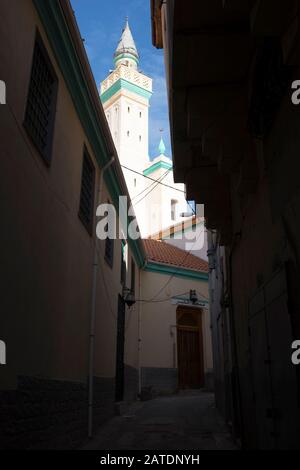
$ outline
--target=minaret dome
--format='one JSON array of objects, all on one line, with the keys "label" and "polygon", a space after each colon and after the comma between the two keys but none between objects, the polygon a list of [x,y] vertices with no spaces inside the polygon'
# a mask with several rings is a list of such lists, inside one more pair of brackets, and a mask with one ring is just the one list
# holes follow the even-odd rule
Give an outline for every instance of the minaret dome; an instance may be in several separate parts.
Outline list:
[{"label": "minaret dome", "polygon": [[116,68],[120,65],[125,65],[132,68],[137,69],[139,62],[139,56],[128,22],[128,17],[126,19],[125,25],[122,31],[122,34],[116,49],[114,56],[114,60]]}]

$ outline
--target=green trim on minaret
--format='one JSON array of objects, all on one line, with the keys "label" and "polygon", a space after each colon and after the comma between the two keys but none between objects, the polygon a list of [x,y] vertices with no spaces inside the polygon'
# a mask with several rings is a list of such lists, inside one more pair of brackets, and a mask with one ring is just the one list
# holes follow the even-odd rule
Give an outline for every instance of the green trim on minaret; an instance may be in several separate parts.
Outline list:
[{"label": "green trim on minaret", "polygon": [[172,168],[172,164],[164,161],[160,161],[155,163],[148,168],[143,171],[143,174],[146,176],[161,168],[171,170]]},{"label": "green trim on minaret", "polygon": [[122,89],[125,89],[129,91],[137,94],[148,100],[149,100],[153,93],[140,87],[124,79],[119,79],[107,90],[101,95],[101,99],[102,103],[104,103],[117,93],[119,91]]},{"label": "green trim on minaret", "polygon": [[166,148],[162,137],[161,137],[158,149],[159,149],[160,155],[165,155]]},{"label": "green trim on minaret", "polygon": [[116,57],[114,57],[114,63],[115,63],[121,59],[127,58],[133,60],[134,60],[134,61],[138,66],[139,62],[138,59],[134,56],[130,54],[124,53],[122,54],[121,54]]}]

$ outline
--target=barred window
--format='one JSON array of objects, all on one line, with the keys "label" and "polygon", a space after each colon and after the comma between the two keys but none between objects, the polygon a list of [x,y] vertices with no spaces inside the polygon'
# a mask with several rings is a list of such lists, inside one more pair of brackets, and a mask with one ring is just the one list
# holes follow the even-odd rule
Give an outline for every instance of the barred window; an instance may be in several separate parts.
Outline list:
[{"label": "barred window", "polygon": [[85,226],[90,234],[92,234],[93,218],[94,199],[95,177],[95,169],[91,159],[85,146],[84,148],[83,157],[82,171],[81,180],[81,190],[80,199],[79,216],[82,222]]},{"label": "barred window", "polygon": [[52,143],[54,126],[55,111],[57,95],[58,81],[45,47],[38,33],[37,35],[34,48],[31,72],[24,122],[24,126],[33,143],[47,164],[50,164],[51,158]]}]

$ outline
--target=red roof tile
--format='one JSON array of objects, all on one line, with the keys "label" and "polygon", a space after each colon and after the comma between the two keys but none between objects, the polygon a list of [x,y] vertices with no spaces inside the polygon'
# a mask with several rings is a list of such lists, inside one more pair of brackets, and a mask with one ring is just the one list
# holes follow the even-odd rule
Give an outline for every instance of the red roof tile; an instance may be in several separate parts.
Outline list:
[{"label": "red roof tile", "polygon": [[208,272],[208,262],[188,252],[177,247],[167,243],[163,241],[150,239],[143,239],[144,243],[146,255],[148,261],[152,261],[183,268],[201,272]]}]

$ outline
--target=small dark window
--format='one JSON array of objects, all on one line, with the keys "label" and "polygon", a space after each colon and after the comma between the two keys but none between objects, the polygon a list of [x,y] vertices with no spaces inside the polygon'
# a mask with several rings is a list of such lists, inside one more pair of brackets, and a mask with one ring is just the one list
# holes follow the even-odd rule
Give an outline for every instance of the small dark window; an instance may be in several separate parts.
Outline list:
[{"label": "small dark window", "polygon": [[126,242],[123,240],[122,239],[121,246],[121,284],[124,285],[126,284],[126,252],[125,254]]},{"label": "small dark window", "polygon": [[130,133],[131,132],[127,131],[127,137],[129,137]]},{"label": "small dark window", "polygon": [[128,107],[128,113],[130,113],[130,107]]},{"label": "small dark window", "polygon": [[105,240],[105,259],[107,263],[108,263],[110,267],[113,267],[114,249],[114,240],[110,238],[107,237]]},{"label": "small dark window", "polygon": [[177,214],[177,201],[172,199],[171,202],[171,220],[174,221],[176,220]]},{"label": "small dark window", "polygon": [[132,258],[131,263],[131,289],[133,296],[135,293],[135,264]]},{"label": "small dark window", "polygon": [[139,137],[139,141],[141,142],[142,138],[141,134]]},{"label": "small dark window", "polygon": [[33,143],[48,165],[50,165],[54,125],[55,109],[56,105],[58,81],[46,50],[38,33],[37,35],[34,48],[31,72],[24,122],[24,126]]},{"label": "small dark window", "polygon": [[140,112],[139,115],[140,119],[142,116],[142,112]]},{"label": "small dark window", "polygon": [[93,218],[94,199],[95,177],[95,169],[91,159],[85,146],[84,148],[83,159],[81,179],[81,190],[80,199],[79,216],[82,222],[85,226],[90,234],[92,234]]}]

